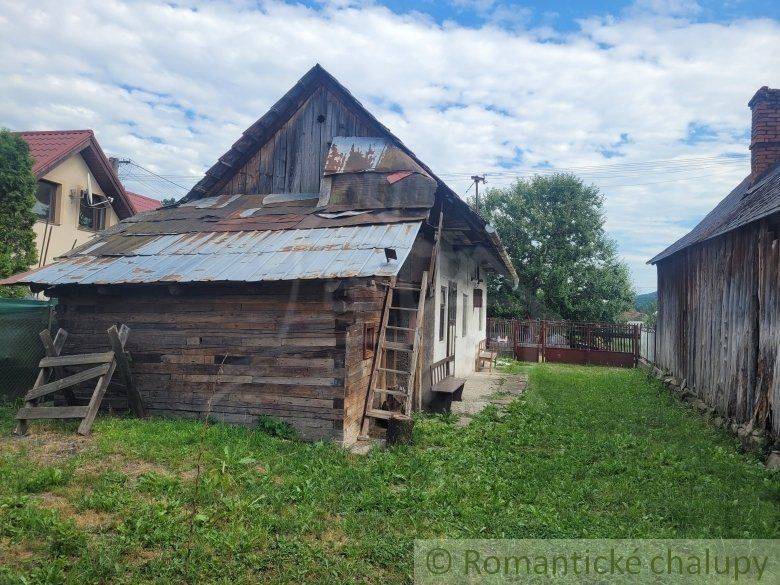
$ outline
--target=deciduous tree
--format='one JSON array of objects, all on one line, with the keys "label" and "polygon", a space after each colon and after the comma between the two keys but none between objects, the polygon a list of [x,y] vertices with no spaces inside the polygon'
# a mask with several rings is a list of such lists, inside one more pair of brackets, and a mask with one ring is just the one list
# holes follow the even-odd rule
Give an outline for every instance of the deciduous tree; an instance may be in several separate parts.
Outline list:
[{"label": "deciduous tree", "polygon": [[537,176],[529,180],[520,180],[508,188],[488,190],[480,210],[484,217],[496,227],[519,275],[520,283],[518,290],[512,291],[509,283],[502,279],[492,279],[489,313],[494,316],[557,318],[592,321],[614,321],[620,313],[632,307],[634,296],[627,267],[618,259],[615,242],[608,238],[604,230],[603,198],[596,186],[588,186],[571,174],[556,174],[551,176]]},{"label": "deciduous tree", "polygon": [[[32,170],[33,163],[27,143],[20,137],[3,128],[0,132],[0,279],[28,269],[35,262],[37,257],[33,227],[36,218],[33,212],[35,200],[36,180]],[[27,291],[25,287],[0,287],[0,296],[21,296]]]}]

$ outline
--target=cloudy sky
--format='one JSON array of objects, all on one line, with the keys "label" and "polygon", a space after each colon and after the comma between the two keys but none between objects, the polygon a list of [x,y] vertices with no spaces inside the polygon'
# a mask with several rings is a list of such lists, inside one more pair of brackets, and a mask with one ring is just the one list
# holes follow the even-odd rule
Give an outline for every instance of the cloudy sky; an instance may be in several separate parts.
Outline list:
[{"label": "cloudy sky", "polygon": [[748,172],[749,112],[746,102],[761,85],[780,86],[780,4],[774,0],[668,0],[554,2],[494,0],[407,0],[282,2],[278,0],[191,2],[40,0],[34,2],[0,0],[0,125],[16,130],[93,128],[107,153],[129,159],[173,183],[126,166],[131,189],[154,196],[179,196],[316,61],[328,69],[457,191],[465,194],[473,172],[486,173],[490,186],[500,186],[535,173],[567,168],[600,187],[606,198],[606,226],[630,267],[638,292],[655,290],[655,271],[644,262],[689,229]]}]

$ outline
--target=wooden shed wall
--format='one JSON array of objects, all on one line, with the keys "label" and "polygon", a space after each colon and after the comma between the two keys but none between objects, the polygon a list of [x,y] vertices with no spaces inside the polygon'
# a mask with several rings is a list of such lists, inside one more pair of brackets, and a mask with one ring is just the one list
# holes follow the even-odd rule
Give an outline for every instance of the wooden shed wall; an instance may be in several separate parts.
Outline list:
[{"label": "wooden shed wall", "polygon": [[382,132],[356,112],[344,105],[337,96],[323,87],[318,87],[292,116],[215,194],[219,195],[226,194],[307,193],[318,193],[328,147],[334,136],[383,136]]},{"label": "wooden shed wall", "polygon": [[658,264],[658,285],[659,305],[656,348],[656,362],[689,385],[706,402],[723,415],[742,423],[756,416],[763,422],[769,406],[772,413],[772,430],[775,435],[780,434],[780,274],[780,234],[775,216],[681,251]]},{"label": "wooden shed wall", "polygon": [[[362,343],[362,324],[353,322],[357,313],[362,320],[379,318],[371,313],[375,306],[362,300],[366,286],[352,283],[313,281],[296,281],[252,286],[182,286],[174,296],[165,286],[110,288],[107,295],[80,287],[78,291],[59,290],[58,324],[70,333],[64,353],[106,351],[106,330],[111,324],[126,323],[131,329],[129,344],[137,385],[151,414],[198,418],[209,410],[214,419],[253,426],[261,413],[290,422],[305,439],[343,440],[345,416],[354,425],[354,395],[360,392],[359,364],[345,364],[349,348]],[[122,399],[114,395],[114,404]]]}]

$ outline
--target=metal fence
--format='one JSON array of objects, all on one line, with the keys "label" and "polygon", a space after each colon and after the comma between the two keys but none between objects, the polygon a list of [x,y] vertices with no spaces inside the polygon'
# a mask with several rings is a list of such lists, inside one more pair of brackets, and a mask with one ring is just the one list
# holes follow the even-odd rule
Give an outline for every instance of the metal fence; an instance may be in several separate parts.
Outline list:
[{"label": "metal fence", "polygon": [[518,359],[524,361],[539,361],[631,367],[635,365],[640,357],[641,329],[639,325],[618,323],[598,323],[561,321],[488,319],[488,342],[491,347],[513,355]]},{"label": "metal fence", "polygon": [[51,330],[53,318],[53,311],[56,301],[44,301],[9,299],[0,298],[0,401],[9,401],[21,395],[32,386],[38,371],[38,363],[44,355],[44,349],[38,334],[45,329]]}]

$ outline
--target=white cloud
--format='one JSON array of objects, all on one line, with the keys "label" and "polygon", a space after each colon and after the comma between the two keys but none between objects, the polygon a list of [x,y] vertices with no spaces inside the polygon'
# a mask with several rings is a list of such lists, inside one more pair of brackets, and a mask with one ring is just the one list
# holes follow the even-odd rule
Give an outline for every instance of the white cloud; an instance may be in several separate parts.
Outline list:
[{"label": "white cloud", "polygon": [[[770,20],[744,20],[723,24],[688,22],[693,2],[646,2],[619,16],[587,19],[576,33],[559,34],[502,27],[490,21],[476,29],[449,22],[440,25],[420,13],[399,15],[371,2],[329,2],[318,8],[276,2],[180,2],[175,5],[146,1],[39,0],[33,9],[25,3],[0,0],[0,124],[17,129],[93,127],[106,151],[131,158],[160,173],[187,177],[201,174],[315,62],[320,62],[457,190],[463,193],[473,172],[487,172],[492,185],[505,184],[534,165],[545,163],[560,167],[583,167],[617,162],[627,166],[583,173],[586,179],[600,185],[606,196],[607,223],[642,290],[654,288],[654,271],[642,263],[681,235],[747,173],[747,161],[632,167],[627,164],[650,160],[712,156],[727,152],[747,153],[748,100],[760,85],[780,85],[780,59],[770,49],[780,43],[780,23]],[[693,127],[703,129],[707,139],[694,144],[683,142]],[[482,2],[486,10],[497,10],[501,2]],[[196,179],[176,179],[191,185]]]}]

